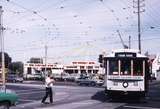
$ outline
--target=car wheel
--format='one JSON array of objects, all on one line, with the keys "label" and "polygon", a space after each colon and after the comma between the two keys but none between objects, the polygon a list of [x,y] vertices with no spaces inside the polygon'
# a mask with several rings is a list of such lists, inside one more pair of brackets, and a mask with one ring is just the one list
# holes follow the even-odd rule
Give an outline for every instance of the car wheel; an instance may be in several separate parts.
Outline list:
[{"label": "car wheel", "polygon": [[82,85],[79,81],[78,84],[79,85],[81,86]]},{"label": "car wheel", "polygon": [[95,82],[91,82],[90,84],[91,86],[95,86],[96,85]]},{"label": "car wheel", "polygon": [[13,83],[16,83],[16,80],[13,80]]},{"label": "car wheel", "polygon": [[3,102],[2,107],[2,109],[9,109],[10,107],[10,106],[9,102]]}]

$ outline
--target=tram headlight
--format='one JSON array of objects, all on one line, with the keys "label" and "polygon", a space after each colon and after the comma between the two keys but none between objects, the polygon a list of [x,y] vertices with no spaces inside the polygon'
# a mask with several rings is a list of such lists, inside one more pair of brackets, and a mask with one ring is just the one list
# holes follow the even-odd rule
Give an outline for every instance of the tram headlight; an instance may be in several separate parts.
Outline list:
[{"label": "tram headlight", "polygon": [[129,84],[127,83],[129,82],[123,82],[122,85],[124,88],[127,88]]},{"label": "tram headlight", "polygon": [[138,82],[136,80],[133,84],[134,86],[138,86]]}]

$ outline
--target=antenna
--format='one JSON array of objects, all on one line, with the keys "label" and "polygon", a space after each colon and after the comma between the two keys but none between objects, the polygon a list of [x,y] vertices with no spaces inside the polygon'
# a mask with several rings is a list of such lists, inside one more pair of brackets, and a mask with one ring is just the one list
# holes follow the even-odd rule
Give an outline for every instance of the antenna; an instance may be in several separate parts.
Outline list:
[{"label": "antenna", "polygon": [[118,29],[117,32],[120,38],[122,44],[124,48],[124,49],[128,49],[129,47],[126,45],[125,45],[120,33]]}]

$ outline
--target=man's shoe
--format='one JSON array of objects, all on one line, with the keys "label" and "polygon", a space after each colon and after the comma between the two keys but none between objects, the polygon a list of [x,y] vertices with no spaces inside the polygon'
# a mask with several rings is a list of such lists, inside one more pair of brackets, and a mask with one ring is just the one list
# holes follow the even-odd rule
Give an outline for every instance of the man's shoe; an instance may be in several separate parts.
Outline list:
[{"label": "man's shoe", "polygon": [[50,104],[47,102],[40,102],[43,104]]}]

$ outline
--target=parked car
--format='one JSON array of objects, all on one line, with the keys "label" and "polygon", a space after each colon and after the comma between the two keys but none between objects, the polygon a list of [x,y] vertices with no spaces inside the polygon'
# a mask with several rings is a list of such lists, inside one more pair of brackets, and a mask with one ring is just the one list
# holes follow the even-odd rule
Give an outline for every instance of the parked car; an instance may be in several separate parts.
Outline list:
[{"label": "parked car", "polygon": [[74,74],[70,74],[71,80],[74,81],[76,81],[79,77],[80,79],[80,74],[72,73]]},{"label": "parked car", "polygon": [[96,85],[101,86],[104,84],[104,80],[100,79],[93,79],[96,83]]},{"label": "parked car", "polygon": [[42,74],[34,74],[33,79],[36,80],[43,80],[43,78]]},{"label": "parked car", "polygon": [[77,84],[80,85],[85,85],[94,86],[99,85],[99,86],[103,85],[104,81],[102,80],[97,79],[93,79],[89,77],[80,77],[82,78],[78,78],[76,81]]},{"label": "parked car", "polygon": [[23,77],[17,76],[19,75],[11,74],[13,75],[8,75],[6,79],[8,83],[9,82],[21,82],[22,84],[23,80]]},{"label": "parked car", "polygon": [[31,80],[43,80],[44,78],[42,74],[41,73],[37,73],[35,74],[27,74],[26,78],[24,79]]},{"label": "parked car", "polygon": [[0,109],[8,109],[12,106],[16,105],[17,101],[18,101],[18,97],[15,93],[11,92],[6,92],[0,91]]},{"label": "parked car", "polygon": [[61,81],[62,79],[62,75],[58,73],[53,73],[52,75],[56,81]]},{"label": "parked car", "polygon": [[71,74],[66,73],[62,73],[61,78],[63,79],[61,80],[68,81],[72,81],[72,79],[70,75]]}]

